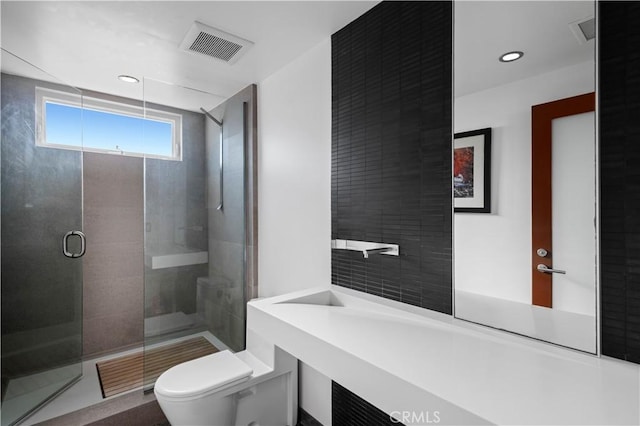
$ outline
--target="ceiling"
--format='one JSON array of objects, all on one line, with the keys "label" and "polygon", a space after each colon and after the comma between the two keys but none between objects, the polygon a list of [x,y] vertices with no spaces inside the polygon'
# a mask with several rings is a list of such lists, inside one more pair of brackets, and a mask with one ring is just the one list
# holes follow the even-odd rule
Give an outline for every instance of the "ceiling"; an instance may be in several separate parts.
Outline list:
[{"label": "ceiling", "polygon": [[[249,84],[261,81],[319,43],[375,5],[373,1],[111,1],[3,1],[1,5],[1,44],[3,48],[67,84],[80,88],[159,103],[197,111],[202,106],[209,110]],[[567,24],[594,14],[594,2],[572,1],[456,1],[454,10],[455,94],[459,96],[593,59],[594,41],[580,45]],[[179,45],[195,20],[254,42],[254,46],[233,65],[179,49]],[[44,79],[42,72],[31,72],[36,69],[3,53],[2,71]],[[523,50],[526,56],[513,63],[499,63],[498,56],[510,50]],[[143,80],[141,84],[127,84],[116,79],[119,74],[133,75]]]},{"label": "ceiling", "polygon": [[[594,61],[595,39],[581,45],[569,27],[570,23],[588,17],[594,17],[594,1],[456,1],[454,13],[455,24],[454,37],[454,72],[455,95],[460,96],[583,62]],[[524,55],[521,59],[511,63],[501,63],[498,59],[502,54],[514,50],[523,51]]]},{"label": "ceiling", "polygon": [[[138,99],[145,100],[198,111],[200,106],[210,109],[250,84],[260,82],[374,6],[378,2],[366,1],[129,1],[40,1],[3,1],[1,5],[1,44],[3,49],[45,71],[59,80],[74,87]],[[233,66],[199,54],[180,50],[179,45],[195,20],[256,43]],[[44,74],[3,52],[2,70],[10,73],[38,77]],[[128,74],[143,80],[141,84],[123,83],[116,78],[121,74]]]}]

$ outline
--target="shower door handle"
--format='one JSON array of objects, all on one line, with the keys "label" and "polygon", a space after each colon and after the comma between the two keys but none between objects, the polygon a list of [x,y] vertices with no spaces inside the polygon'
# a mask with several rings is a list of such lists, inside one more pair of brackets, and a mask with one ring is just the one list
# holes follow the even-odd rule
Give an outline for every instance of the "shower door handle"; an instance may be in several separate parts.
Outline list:
[{"label": "shower door handle", "polygon": [[[80,231],[69,231],[64,235],[63,240],[63,253],[65,257],[72,258],[77,258],[81,257],[85,254],[86,250],[86,238],[84,233]],[[71,236],[78,236],[80,239],[80,253],[71,253],[68,249],[68,241]]]}]

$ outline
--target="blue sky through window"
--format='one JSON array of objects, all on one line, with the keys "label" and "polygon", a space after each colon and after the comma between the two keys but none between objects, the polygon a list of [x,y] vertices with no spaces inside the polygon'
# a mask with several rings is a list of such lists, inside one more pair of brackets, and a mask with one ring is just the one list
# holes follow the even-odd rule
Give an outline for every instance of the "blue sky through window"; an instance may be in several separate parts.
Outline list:
[{"label": "blue sky through window", "polygon": [[173,142],[171,123],[89,109],[83,109],[78,107],[46,102],[46,135],[48,144],[66,145],[114,151],[118,150],[130,153],[147,154],[171,157],[173,153],[172,146]]}]

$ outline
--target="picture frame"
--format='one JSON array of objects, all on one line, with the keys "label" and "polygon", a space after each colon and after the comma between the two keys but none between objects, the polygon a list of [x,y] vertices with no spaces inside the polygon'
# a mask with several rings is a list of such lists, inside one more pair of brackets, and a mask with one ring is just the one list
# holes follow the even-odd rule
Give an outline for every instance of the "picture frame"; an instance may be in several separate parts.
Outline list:
[{"label": "picture frame", "polygon": [[491,213],[491,142],[492,128],[483,128],[454,134],[454,148],[453,175],[454,213]]}]

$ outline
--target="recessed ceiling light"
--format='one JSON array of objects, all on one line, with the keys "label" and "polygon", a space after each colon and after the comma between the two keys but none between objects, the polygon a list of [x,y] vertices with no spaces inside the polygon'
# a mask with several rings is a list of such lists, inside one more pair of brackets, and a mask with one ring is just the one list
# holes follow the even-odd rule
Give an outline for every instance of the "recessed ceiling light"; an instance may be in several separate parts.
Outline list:
[{"label": "recessed ceiling light", "polygon": [[139,81],[140,80],[132,76],[126,75],[120,75],[119,74],[118,79],[124,82],[131,83],[138,83]]},{"label": "recessed ceiling light", "polygon": [[519,51],[512,51],[506,53],[502,55],[499,59],[501,62],[512,62],[519,59],[523,56],[523,52]]}]

